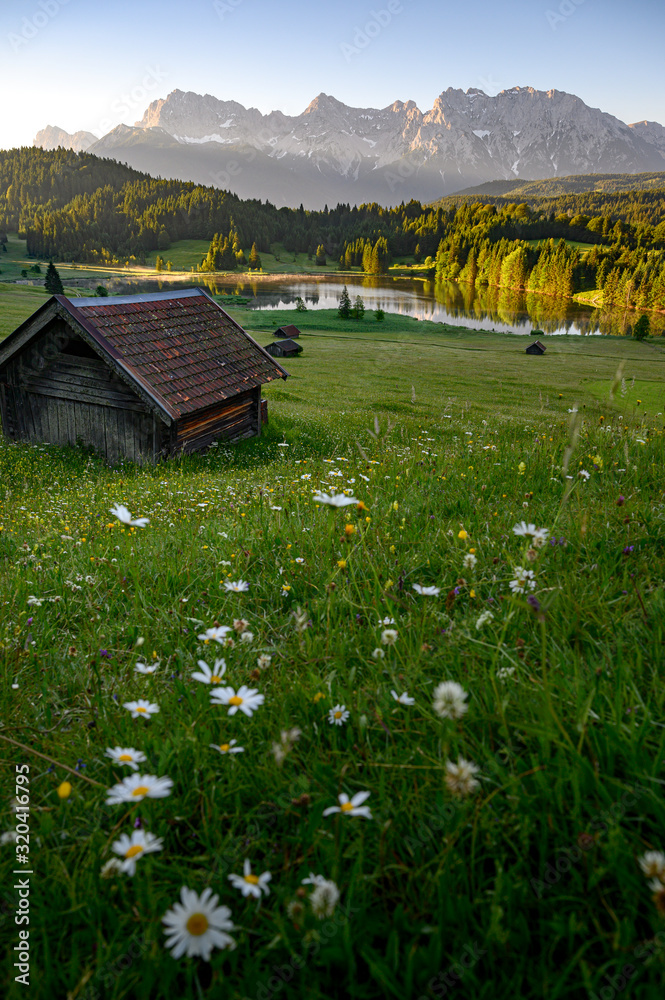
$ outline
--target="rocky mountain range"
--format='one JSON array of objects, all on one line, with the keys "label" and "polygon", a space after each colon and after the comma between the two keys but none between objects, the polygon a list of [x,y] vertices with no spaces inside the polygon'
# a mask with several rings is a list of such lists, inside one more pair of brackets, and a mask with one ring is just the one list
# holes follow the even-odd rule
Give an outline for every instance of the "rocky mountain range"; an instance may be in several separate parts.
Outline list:
[{"label": "rocky mountain range", "polygon": [[431,110],[422,113],[413,101],[397,101],[383,109],[350,107],[322,93],[299,116],[288,116],[277,110],[267,115],[238,103],[178,90],[150,104],[141,119],[132,126],[121,124],[99,140],[87,131],[71,135],[51,125],[37,134],[33,144],[49,149],[59,145],[116,159],[157,176],[172,177],[231,190],[243,198],[259,198],[275,204],[319,208],[326,204],[371,202],[392,205],[415,198],[427,202],[491,180],[540,179],[583,173],[634,173],[665,170],[665,127],[653,121],[627,124],[565,92],[516,87],[491,97],[478,89],[461,90],[449,88],[436,99]]}]

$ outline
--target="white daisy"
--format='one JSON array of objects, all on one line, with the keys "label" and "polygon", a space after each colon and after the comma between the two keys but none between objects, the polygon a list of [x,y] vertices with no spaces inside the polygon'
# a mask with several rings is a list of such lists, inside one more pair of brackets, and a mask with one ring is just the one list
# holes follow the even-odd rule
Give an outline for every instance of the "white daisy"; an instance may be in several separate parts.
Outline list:
[{"label": "white daisy", "polygon": [[219,745],[213,744],[209,744],[210,747],[216,750],[223,755],[244,752],[244,748],[235,745],[238,740],[232,739],[227,743]]},{"label": "white daisy", "polygon": [[155,662],[151,664],[147,664],[142,662],[137,662],[134,669],[136,673],[145,675],[152,674],[156,672],[159,666],[159,661],[155,661]]},{"label": "white daisy", "polygon": [[226,670],[226,664],[224,658],[215,659],[214,668],[211,668],[205,661],[201,660],[196,661],[201,670],[191,673],[191,678],[203,683],[213,685],[220,684]]},{"label": "white daisy", "polygon": [[145,854],[160,851],[163,846],[163,840],[148,832],[139,829],[133,831],[131,835],[122,834],[119,840],[113,843],[112,850],[124,859],[120,864],[119,870],[130,876],[135,874],[137,861]]},{"label": "white daisy", "polygon": [[523,593],[527,590],[535,590],[535,576],[534,571],[526,570],[520,566],[514,568],[514,579],[510,581],[509,586],[514,594]]},{"label": "white daisy", "polygon": [[198,639],[207,643],[212,640],[217,642],[223,645],[226,635],[233,630],[227,626],[218,626],[206,630],[205,633],[198,635]]},{"label": "white daisy", "polygon": [[518,536],[527,537],[532,537],[536,531],[536,528],[534,524],[528,524],[524,521],[523,521],[513,527],[513,533]]},{"label": "white daisy", "polygon": [[115,747],[115,748],[106,748],[105,755],[111,758],[115,764],[128,766],[134,771],[138,770],[139,764],[146,760],[145,754],[132,748],[127,748]]},{"label": "white daisy", "polygon": [[250,718],[253,713],[264,701],[264,695],[258,693],[257,689],[251,689],[243,684],[236,693],[232,687],[216,688],[211,692],[211,704],[229,705],[228,715],[235,715],[239,709]]},{"label": "white daisy", "polygon": [[259,876],[252,874],[251,869],[251,864],[249,859],[244,859],[243,875],[230,874],[228,877],[234,888],[239,889],[244,897],[251,896],[260,900],[262,892],[268,895],[269,891],[268,883],[272,877],[270,872],[265,872]]},{"label": "white daisy", "polygon": [[343,494],[333,494],[329,495],[325,493],[317,492],[313,498],[314,502],[338,508],[360,503],[354,496],[349,497]]},{"label": "white daisy", "polygon": [[384,645],[388,645],[392,646],[396,643],[398,636],[397,630],[393,629],[386,629],[382,632],[381,639],[381,643]]},{"label": "white daisy", "polygon": [[454,681],[445,681],[438,685],[433,691],[433,707],[436,714],[443,718],[457,719],[462,717],[469,708],[465,700],[468,696],[460,684]]},{"label": "white daisy", "polygon": [[166,946],[176,960],[185,954],[189,957],[201,957],[205,962],[209,961],[213,948],[235,948],[235,942],[227,932],[236,930],[230,919],[232,911],[226,906],[217,907],[219,897],[207,886],[200,896],[192,890],[182,886],[180,896],[181,902],[176,902],[171,909],[167,911],[161,921],[165,924]]},{"label": "white daisy", "polygon": [[440,588],[433,586],[423,586],[419,584],[413,584],[413,589],[419,594],[425,596],[438,596],[440,593]]},{"label": "white daisy", "polygon": [[347,721],[350,716],[350,712],[346,709],[344,705],[338,705],[329,710],[328,716],[328,720],[331,725],[336,725],[341,726]]},{"label": "white daisy", "polygon": [[313,913],[319,920],[332,916],[340,897],[340,892],[335,882],[331,880],[323,880],[316,885],[309,898]]},{"label": "white daisy", "polygon": [[248,591],[249,587],[249,583],[243,580],[239,580],[237,581],[225,581],[224,587],[227,591],[240,593]]},{"label": "white daisy", "polygon": [[446,761],[446,774],[444,780],[447,787],[451,793],[460,798],[466,797],[472,794],[480,787],[480,783],[475,779],[474,775],[480,771],[479,767],[475,764],[466,760],[460,756],[457,763]]},{"label": "white daisy", "polygon": [[323,884],[327,881],[324,876],[318,875],[312,872],[310,872],[308,877],[301,880],[301,885],[314,885],[314,886]]},{"label": "white daisy", "polygon": [[407,691],[398,696],[395,690],[391,690],[391,694],[395,701],[403,705],[410,706],[415,704],[415,699],[408,696]]},{"label": "white daisy", "polygon": [[347,794],[342,792],[338,796],[339,805],[326,808],[323,812],[324,817],[334,813],[341,813],[345,815],[358,816],[369,819],[373,819],[369,807],[361,805],[369,798],[371,792],[363,791],[355,794],[350,800]]},{"label": "white daisy", "polygon": [[139,527],[144,527],[149,523],[149,519],[144,517],[132,518],[130,513],[126,506],[117,503],[110,509],[110,513],[119,519],[124,524]]},{"label": "white daisy", "polygon": [[140,718],[138,717],[148,718],[152,715],[160,712],[159,706],[144,699],[139,699],[122,705],[132,713],[132,718]]},{"label": "white daisy", "polygon": [[167,777],[158,777],[151,775],[132,774],[108,790],[106,804],[111,805],[137,802],[146,797],[151,798],[161,798],[170,796],[174,781]]},{"label": "white daisy", "polygon": [[297,557],[295,560],[295,563],[301,565],[305,563],[305,559],[301,557]]},{"label": "white daisy", "polygon": [[578,476],[582,477],[584,480],[588,480],[590,477],[590,473],[586,470],[583,469],[578,471]]}]

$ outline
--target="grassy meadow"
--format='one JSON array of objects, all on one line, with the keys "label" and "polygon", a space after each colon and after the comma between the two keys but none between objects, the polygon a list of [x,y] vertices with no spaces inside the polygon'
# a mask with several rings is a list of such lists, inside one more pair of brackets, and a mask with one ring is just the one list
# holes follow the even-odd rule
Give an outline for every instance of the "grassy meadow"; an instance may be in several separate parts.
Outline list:
[{"label": "grassy meadow", "polygon": [[[430,1000],[450,993],[479,1000],[603,998],[628,989],[633,1000],[661,997],[665,966],[665,887],[647,878],[639,861],[647,851],[665,851],[663,684],[665,460],[665,353],[650,345],[616,338],[549,337],[545,357],[527,357],[523,338],[462,330],[396,316],[346,323],[319,311],[278,316],[301,327],[304,353],[285,365],[293,377],[264,387],[271,419],[260,438],[152,467],[110,466],[85,449],[0,443],[1,729],[3,771],[0,936],[7,957],[17,943],[15,878],[19,853],[30,855],[30,997],[76,1000],[164,998]],[[234,947],[216,947],[202,957],[174,956],[162,919],[181,898],[181,888],[218,895]],[[135,774],[141,789],[168,777],[168,794],[107,804],[110,789]],[[201,920],[225,924],[200,898],[184,913],[187,950],[206,940]],[[265,345],[277,316],[239,310],[232,313]],[[14,767],[29,767],[29,815],[14,800]],[[11,1000],[28,994],[7,960],[2,993]],[[125,525],[110,512],[115,503],[150,521],[144,527]],[[150,835],[162,843],[127,857],[127,839]],[[12,836],[18,820],[30,825],[29,853]],[[125,706],[140,699],[160,709],[135,718]],[[353,500],[342,508],[315,499],[317,491]],[[358,813],[337,797],[369,793]],[[108,754],[117,756],[144,754],[136,772]],[[242,696],[254,711],[230,714]],[[225,626],[219,642],[205,632]]]}]

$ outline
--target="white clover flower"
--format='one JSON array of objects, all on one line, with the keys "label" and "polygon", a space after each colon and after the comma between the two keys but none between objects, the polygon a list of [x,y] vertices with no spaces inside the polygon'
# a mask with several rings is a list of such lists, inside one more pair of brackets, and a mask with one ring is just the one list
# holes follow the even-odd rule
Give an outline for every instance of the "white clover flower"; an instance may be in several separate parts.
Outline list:
[{"label": "white clover flower", "polygon": [[486,610],[479,616],[476,622],[476,629],[479,630],[486,624],[494,619],[494,616],[492,612],[488,610]]},{"label": "white clover flower", "polygon": [[265,654],[261,654],[257,660],[257,665],[259,669],[265,669],[271,665],[272,659],[271,655]]},{"label": "white clover flower", "polygon": [[209,628],[203,633],[198,635],[198,639],[207,643],[210,641],[215,641],[222,645],[228,633],[233,630],[227,626],[219,626],[217,627]]},{"label": "white clover flower", "polygon": [[394,646],[397,640],[398,636],[398,631],[393,629],[387,629],[382,632],[381,639],[381,643],[384,645]]},{"label": "white clover flower", "polygon": [[479,767],[475,764],[466,760],[460,756],[456,764],[450,761],[446,761],[446,774],[444,780],[447,787],[452,794],[461,798],[470,796],[480,787],[480,783],[475,779],[474,775],[480,771]]},{"label": "white clover flower", "polygon": [[217,907],[219,897],[207,886],[200,896],[192,890],[182,886],[180,896],[182,902],[177,902],[167,911],[161,921],[165,924],[166,946],[176,960],[186,954],[189,957],[199,957],[208,962],[213,948],[235,948],[235,942],[227,932],[236,930],[230,919],[231,911],[227,906]]},{"label": "white clover flower", "polygon": [[41,607],[43,602],[38,598],[34,595],[29,595],[27,602],[29,606]]},{"label": "white clover flower", "polygon": [[227,591],[240,593],[245,592],[249,590],[249,583],[243,580],[239,580],[237,581],[225,581],[224,586]]},{"label": "white clover flower", "polygon": [[108,796],[105,804],[112,805],[126,803],[134,803],[140,801],[144,798],[161,798],[170,796],[174,781],[167,777],[159,778],[153,775],[132,774],[108,790]]},{"label": "white clover flower", "polygon": [[376,660],[385,658],[385,651],[379,647],[378,647],[373,650],[371,656]]},{"label": "white clover flower", "polygon": [[340,813],[344,815],[355,816],[372,819],[370,808],[362,804],[369,798],[371,793],[367,791],[357,792],[350,800],[347,794],[343,792],[338,795],[338,799],[339,805],[326,808],[323,812],[324,817],[334,813]]},{"label": "white clover flower", "polygon": [[247,630],[249,623],[247,620],[240,618],[242,619],[234,619],[233,623],[233,627],[236,632],[240,634]]},{"label": "white clover flower", "polygon": [[433,692],[433,708],[437,715],[443,718],[459,719],[467,712],[468,708],[466,701],[468,695],[459,683],[452,681],[446,681],[439,684]]},{"label": "white clover flower", "polygon": [[111,858],[102,867],[100,871],[100,877],[104,879],[109,879],[122,872],[122,863],[116,858]]},{"label": "white clover flower", "polygon": [[110,509],[110,513],[116,517],[124,524],[137,527],[145,527],[149,522],[149,518],[141,517],[133,519],[129,511],[126,506],[117,503]]},{"label": "white clover flower", "polygon": [[665,853],[661,851],[648,851],[638,858],[638,862],[644,874],[648,878],[655,878],[665,885]]},{"label": "white clover flower", "polygon": [[515,674],[515,667],[502,667],[497,670],[496,675],[497,679],[503,681],[507,680]]},{"label": "white clover flower", "polygon": [[149,718],[160,711],[159,706],[144,699],[140,699],[126,703],[122,705],[131,712],[133,718]]},{"label": "white clover flower", "polygon": [[243,875],[230,874],[228,877],[234,888],[239,889],[244,897],[251,896],[260,900],[262,892],[268,895],[270,891],[268,884],[272,877],[270,872],[265,872],[259,876],[252,874],[251,869],[251,864],[249,860],[245,858],[243,868]]},{"label": "white clover flower", "polygon": [[132,831],[132,835],[122,834],[119,840],[113,843],[112,850],[123,859],[120,863],[119,870],[132,877],[135,873],[137,861],[147,853],[159,851],[163,848],[163,840],[146,831],[140,829]]},{"label": "white clover flower", "polygon": [[196,671],[191,674],[192,679],[196,680],[202,683],[213,685],[221,683],[223,677],[226,671],[226,664],[224,658],[216,658],[213,669],[205,661],[201,660],[196,661],[201,671]]},{"label": "white clover flower", "polygon": [[258,693],[257,689],[251,689],[243,684],[236,693],[232,687],[214,688],[211,693],[211,704],[229,705],[228,715],[234,715],[240,710],[250,718],[253,713],[264,701],[264,695]]},{"label": "white clover flower", "polygon": [[138,770],[139,764],[145,762],[146,758],[145,754],[132,748],[115,747],[106,749],[105,754],[116,764],[129,767],[134,771]]},{"label": "white clover flower", "polygon": [[415,704],[415,699],[408,696],[407,691],[398,696],[396,690],[391,690],[391,695],[395,701],[402,705],[409,706]]},{"label": "white clover flower", "polygon": [[423,586],[419,584],[413,584],[413,589],[419,594],[425,596],[438,596],[440,593],[440,588],[433,586]]},{"label": "white clover flower", "polygon": [[251,643],[254,639],[254,634],[250,631],[244,631],[240,636],[240,641],[247,643]]},{"label": "white clover flower", "polygon": [[469,570],[473,570],[477,564],[477,560],[476,556],[472,553],[468,553],[464,558],[463,563],[463,568]]},{"label": "white clover flower", "polygon": [[343,494],[333,494],[329,495],[325,493],[317,492],[313,498],[313,502],[338,508],[360,503],[355,497],[349,497]]},{"label": "white clover flower", "polygon": [[319,920],[332,916],[340,898],[340,892],[335,882],[331,880],[323,880],[317,883],[309,898],[313,913]]},{"label": "white clover flower", "polygon": [[342,705],[338,704],[328,711],[328,720],[331,725],[336,725],[340,726],[347,721],[350,716],[350,712]]}]

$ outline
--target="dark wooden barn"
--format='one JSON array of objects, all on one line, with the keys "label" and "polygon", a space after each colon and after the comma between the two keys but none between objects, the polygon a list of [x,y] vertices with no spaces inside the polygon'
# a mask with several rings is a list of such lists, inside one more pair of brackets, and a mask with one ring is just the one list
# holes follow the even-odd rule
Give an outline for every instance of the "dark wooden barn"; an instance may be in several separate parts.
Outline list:
[{"label": "dark wooden barn", "polygon": [[70,300],[62,295],[55,295],[0,344],[0,411],[3,432],[8,439],[62,445],[79,441],[93,447],[111,462],[122,457],[148,463],[178,453],[196,451],[221,438],[233,441],[260,434],[262,413],[261,385],[289,374],[202,290],[198,288],[149,294]]},{"label": "dark wooden barn", "polygon": [[545,353],[546,347],[539,341],[535,341],[527,347],[525,353],[533,355],[541,355]]},{"label": "dark wooden barn", "polygon": [[268,353],[274,357],[292,357],[297,355],[303,351],[302,346],[289,339],[285,339],[270,343],[264,348]]},{"label": "dark wooden barn", "polygon": [[287,326],[278,328],[273,332],[273,336],[288,339],[292,339],[301,336],[301,331],[294,325],[292,324]]}]

